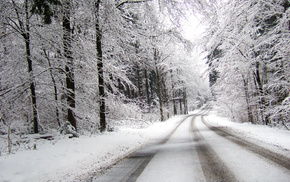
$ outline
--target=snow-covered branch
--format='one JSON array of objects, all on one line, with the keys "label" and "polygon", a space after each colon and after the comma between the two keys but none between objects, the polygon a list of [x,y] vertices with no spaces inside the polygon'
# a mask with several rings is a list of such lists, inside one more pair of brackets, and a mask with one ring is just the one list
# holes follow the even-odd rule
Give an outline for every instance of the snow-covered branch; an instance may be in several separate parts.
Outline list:
[{"label": "snow-covered branch", "polygon": [[116,8],[119,8],[125,4],[134,3],[140,3],[152,1],[153,0],[126,0],[128,1],[124,1],[116,5]]}]

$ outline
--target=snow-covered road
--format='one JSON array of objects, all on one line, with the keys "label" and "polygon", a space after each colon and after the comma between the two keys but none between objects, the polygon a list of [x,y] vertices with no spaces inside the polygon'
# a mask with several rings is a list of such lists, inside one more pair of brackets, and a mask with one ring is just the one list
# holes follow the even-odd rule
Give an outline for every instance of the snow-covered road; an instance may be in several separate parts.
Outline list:
[{"label": "snow-covered road", "polygon": [[[188,115],[175,116],[164,122],[155,122],[145,128],[133,128],[127,125],[115,132],[107,132],[90,136],[82,135],[78,138],[69,139],[68,137],[54,133],[54,140],[34,140],[33,136],[27,136],[30,142],[24,145],[31,148],[19,148],[12,154],[0,154],[0,182],[26,182],[59,181],[63,182],[76,181],[176,181],[247,181],[290,181],[290,132],[286,130],[247,123],[233,123],[227,118],[218,116],[217,112],[208,110],[208,115],[201,117],[206,111],[197,110]],[[0,138],[0,148],[6,144],[6,139]],[[33,144],[37,146],[36,150],[32,149]],[[112,164],[113,167],[107,170]]]},{"label": "snow-covered road", "polygon": [[290,161],[289,157],[281,155],[268,149],[263,146],[259,146],[258,142],[247,141],[233,133],[222,128],[213,127],[207,123],[202,115],[191,115],[177,123],[175,128],[165,139],[155,142],[125,159],[117,164],[100,176],[96,176],[88,181],[109,181],[164,181],[168,182],[197,181],[285,181],[289,181],[290,177]]}]

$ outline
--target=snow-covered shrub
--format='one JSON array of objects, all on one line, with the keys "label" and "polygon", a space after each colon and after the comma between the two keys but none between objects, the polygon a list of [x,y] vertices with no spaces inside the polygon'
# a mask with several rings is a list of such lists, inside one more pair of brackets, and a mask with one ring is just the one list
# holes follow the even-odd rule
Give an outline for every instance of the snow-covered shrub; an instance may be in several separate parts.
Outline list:
[{"label": "snow-covered shrub", "polygon": [[79,137],[79,134],[76,132],[75,128],[71,125],[69,121],[67,121],[63,124],[62,125],[59,130],[60,130],[60,133],[65,135],[68,134],[72,134],[73,137]]},{"label": "snow-covered shrub", "polygon": [[275,106],[271,107],[268,108],[266,114],[270,115],[270,119],[269,117],[272,126],[276,126],[283,127],[287,128],[289,131],[290,127],[290,97],[287,97],[287,98],[283,100],[282,105]]},{"label": "snow-covered shrub", "polygon": [[106,101],[106,102],[108,106],[108,114],[107,112],[108,120],[108,124],[112,127],[117,128],[115,127],[125,126],[123,125],[128,126],[136,128],[137,127],[138,128],[150,125],[152,121],[156,121],[158,117],[158,111],[152,108],[150,113],[145,112],[146,108],[141,109],[140,104],[138,101],[131,100],[129,101],[125,101],[118,97],[114,97],[112,94]]}]

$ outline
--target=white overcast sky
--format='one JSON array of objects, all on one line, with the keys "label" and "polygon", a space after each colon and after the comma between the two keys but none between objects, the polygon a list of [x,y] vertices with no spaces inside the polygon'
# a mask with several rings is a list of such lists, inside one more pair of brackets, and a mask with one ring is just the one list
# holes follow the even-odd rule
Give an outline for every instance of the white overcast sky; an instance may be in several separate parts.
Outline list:
[{"label": "white overcast sky", "polygon": [[190,15],[187,19],[186,17],[182,22],[181,27],[182,30],[181,30],[185,38],[186,38],[193,41],[194,40],[197,38],[200,38],[200,36],[205,30],[205,25],[203,25],[201,21],[198,17],[199,16],[194,15]]}]

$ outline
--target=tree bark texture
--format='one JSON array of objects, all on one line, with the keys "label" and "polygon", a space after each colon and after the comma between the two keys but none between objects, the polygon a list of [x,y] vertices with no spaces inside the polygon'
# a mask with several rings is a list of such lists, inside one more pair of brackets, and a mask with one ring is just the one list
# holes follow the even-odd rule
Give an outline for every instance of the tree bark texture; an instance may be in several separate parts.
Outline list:
[{"label": "tree bark texture", "polygon": [[188,109],[187,100],[187,96],[186,89],[184,86],[183,91],[183,97],[184,109],[184,113],[182,114],[188,114]]},{"label": "tree bark texture", "polygon": [[167,90],[165,78],[164,77],[166,76],[162,76],[161,78],[162,86],[161,88],[163,88],[162,91],[164,92],[162,92],[163,94],[162,95],[164,96],[164,100],[163,102],[164,104],[167,109],[167,120],[170,116],[170,113],[168,112],[169,110],[169,103],[168,90]]},{"label": "tree bark texture", "polygon": [[254,123],[253,118],[253,117],[250,105],[250,98],[248,88],[248,79],[246,79],[243,75],[244,88],[245,96],[247,107],[248,122]]},{"label": "tree bark texture", "polygon": [[105,101],[105,92],[104,85],[103,68],[102,49],[102,35],[99,18],[100,18],[100,8],[101,0],[96,0],[95,5],[96,10],[95,11],[95,17],[96,25],[95,23],[96,33],[96,45],[97,57],[98,63],[97,61],[98,76],[98,80],[99,98],[100,96],[99,102],[99,106],[100,126],[100,131],[103,132],[106,130],[106,126]]},{"label": "tree bark texture", "polygon": [[67,111],[67,119],[73,127],[77,130],[77,125],[74,113],[75,105],[75,89],[74,72],[74,68],[72,52],[72,37],[71,33],[72,33],[70,22],[70,14],[71,2],[70,0],[66,0],[63,5],[63,9],[64,13],[63,18],[63,38],[64,52],[64,56],[66,60],[66,64],[65,68],[66,72],[66,78],[67,98],[67,102],[68,106]]},{"label": "tree bark texture", "polygon": [[263,88],[263,84],[260,72],[260,62],[256,61],[255,68],[255,79],[258,91],[258,97],[259,97],[258,99],[260,100],[259,104],[259,108],[261,116],[261,119],[262,123],[268,125],[268,122],[265,120],[264,115],[264,109],[265,101]]},{"label": "tree bark texture", "polygon": [[43,51],[48,62],[49,70],[50,75],[53,83],[54,93],[54,97],[56,105],[55,111],[56,113],[56,117],[58,124],[59,128],[61,125],[61,124],[59,116],[58,101],[58,91],[54,75],[53,75],[51,62],[49,56],[49,52],[48,54],[44,48]]},{"label": "tree bark texture", "polygon": [[172,95],[173,109],[173,114],[176,115],[177,114],[177,110],[175,96],[175,88],[173,78],[172,70],[170,71],[171,79],[171,83]]},{"label": "tree bark texture", "polygon": [[20,27],[25,43],[26,56],[26,60],[28,65],[28,70],[30,82],[31,102],[32,102],[33,122],[33,127],[34,133],[38,133],[39,132],[38,127],[38,114],[36,96],[36,89],[34,81],[34,77],[32,61],[31,56],[30,36],[30,30],[29,15],[29,11],[28,0],[25,0],[25,28],[24,25],[21,21],[17,10],[16,7],[13,0],[13,3],[15,6],[16,14],[17,12]]},{"label": "tree bark texture", "polygon": [[150,113],[150,102],[151,104],[150,98],[149,87],[149,83],[148,76],[146,68],[144,69],[145,81],[146,91],[147,103],[149,110]]},{"label": "tree bark texture", "polygon": [[139,98],[143,98],[142,87],[142,82],[140,67],[137,62],[136,67],[137,80],[138,90],[138,96]]},{"label": "tree bark texture", "polygon": [[160,113],[160,117],[161,121],[164,121],[163,110],[162,94],[161,91],[161,80],[159,71],[157,65],[158,56],[158,52],[155,48],[154,50],[154,54],[155,66],[157,86],[157,90],[159,101]]},{"label": "tree bark texture", "polygon": [[183,98],[182,93],[182,92],[179,88],[179,102],[180,110],[180,114],[183,114],[182,101],[182,96]]}]

